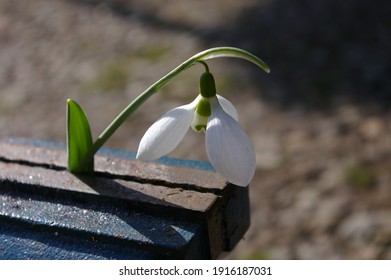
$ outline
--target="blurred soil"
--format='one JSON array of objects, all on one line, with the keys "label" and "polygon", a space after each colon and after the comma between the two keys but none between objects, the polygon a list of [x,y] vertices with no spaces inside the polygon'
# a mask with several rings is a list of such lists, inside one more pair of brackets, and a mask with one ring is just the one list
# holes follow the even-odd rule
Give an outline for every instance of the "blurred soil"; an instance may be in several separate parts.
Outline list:
[{"label": "blurred soil", "polygon": [[[152,83],[186,59],[201,50],[215,46],[228,45],[244,48],[258,55],[268,63],[273,71],[268,75],[246,62],[233,59],[217,59],[210,62],[210,67],[215,76],[219,93],[231,100],[238,109],[241,124],[253,141],[257,156],[257,173],[250,187],[252,216],[252,225],[242,242],[225,258],[234,259],[391,259],[391,112],[390,108],[391,60],[391,2],[380,0],[373,3],[362,0],[259,0],[174,1],[152,0],[135,1],[61,0],[1,0],[0,5],[0,137],[12,136],[65,141],[65,106],[67,98],[73,98],[84,108],[90,120],[94,137],[134,98]],[[201,66],[194,66],[171,82],[152,98],[117,131],[107,146],[135,151],[141,137],[152,122],[171,108],[191,101],[196,97]],[[203,135],[189,131],[181,145],[169,156],[206,161]]]}]

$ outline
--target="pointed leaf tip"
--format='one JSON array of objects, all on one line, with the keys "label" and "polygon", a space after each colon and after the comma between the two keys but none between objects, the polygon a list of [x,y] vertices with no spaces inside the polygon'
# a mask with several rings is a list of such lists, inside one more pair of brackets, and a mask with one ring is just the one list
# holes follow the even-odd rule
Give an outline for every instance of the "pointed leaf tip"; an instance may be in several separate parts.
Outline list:
[{"label": "pointed leaf tip", "polygon": [[89,123],[84,111],[78,103],[71,99],[68,99],[67,102],[67,143],[68,163],[68,167],[69,171],[73,173],[82,172],[92,172],[94,167],[93,159],[88,163],[83,170],[78,170],[80,169],[80,165],[89,151],[93,143]]}]

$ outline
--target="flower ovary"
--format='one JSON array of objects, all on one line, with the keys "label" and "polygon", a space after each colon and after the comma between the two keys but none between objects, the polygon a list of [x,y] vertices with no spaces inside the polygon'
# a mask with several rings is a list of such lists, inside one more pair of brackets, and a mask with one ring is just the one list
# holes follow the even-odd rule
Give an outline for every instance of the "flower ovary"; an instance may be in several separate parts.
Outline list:
[{"label": "flower ovary", "polygon": [[206,98],[214,97],[216,94],[216,90],[215,83],[213,75],[209,72],[206,72],[201,75],[200,80],[199,87],[199,91],[202,96]]}]

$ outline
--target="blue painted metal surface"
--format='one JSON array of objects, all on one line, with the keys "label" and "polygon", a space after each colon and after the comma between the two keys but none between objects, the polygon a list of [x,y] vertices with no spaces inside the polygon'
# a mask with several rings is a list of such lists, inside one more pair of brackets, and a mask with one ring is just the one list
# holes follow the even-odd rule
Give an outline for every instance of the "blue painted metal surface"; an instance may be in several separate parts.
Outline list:
[{"label": "blue painted metal surface", "polygon": [[208,258],[205,248],[207,248],[206,240],[202,240],[203,226],[199,223],[172,218],[147,214],[135,210],[124,202],[90,198],[86,196],[72,196],[72,193],[62,192],[56,193],[46,190],[39,191],[37,187],[34,193],[24,193],[13,184],[1,187],[0,200],[0,259],[135,259]]},{"label": "blue painted metal surface", "polygon": [[[25,139],[13,138],[0,142],[0,259],[204,259],[215,258],[224,250],[232,250],[249,227],[249,210],[248,189],[226,184],[211,169],[210,164],[196,161],[188,161],[166,158],[156,164],[147,165],[134,159],[134,153],[112,149],[101,149],[97,169],[102,170],[114,166],[113,170],[86,177],[73,175],[66,171],[63,164],[65,147],[62,143]],[[134,178],[138,173],[143,178]],[[123,175],[133,171],[131,176]]]}]

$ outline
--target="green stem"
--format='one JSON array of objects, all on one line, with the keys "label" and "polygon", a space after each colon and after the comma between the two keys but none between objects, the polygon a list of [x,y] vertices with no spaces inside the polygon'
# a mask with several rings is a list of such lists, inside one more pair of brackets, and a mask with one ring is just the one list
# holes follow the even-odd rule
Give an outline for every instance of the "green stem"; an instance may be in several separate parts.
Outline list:
[{"label": "green stem", "polygon": [[207,73],[211,72],[209,70],[209,67],[207,63],[203,61],[195,61],[203,65],[205,69],[205,72]]},{"label": "green stem", "polygon": [[147,100],[173,78],[183,71],[190,67],[196,62],[200,62],[205,66],[204,60],[220,57],[233,57],[245,59],[261,67],[265,72],[269,73],[270,70],[266,63],[254,55],[241,49],[230,47],[218,47],[214,48],[208,49],[193,56],[181,64],[163,77],[153,84],[142,93],[121,112],[109,125],[101,134],[93,144],[85,157],[81,162],[79,166],[78,171],[84,170],[84,167],[92,160],[94,155],[131,114]]}]

